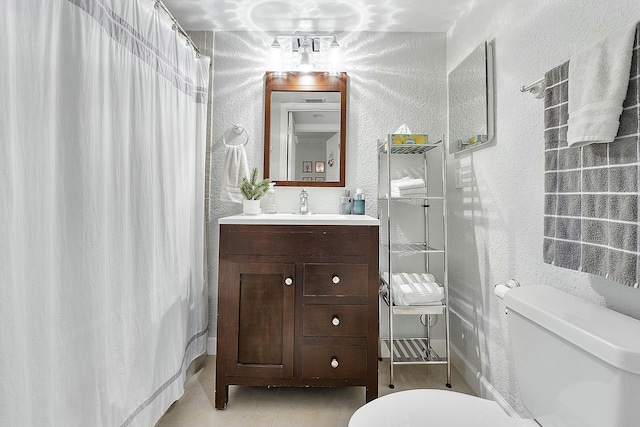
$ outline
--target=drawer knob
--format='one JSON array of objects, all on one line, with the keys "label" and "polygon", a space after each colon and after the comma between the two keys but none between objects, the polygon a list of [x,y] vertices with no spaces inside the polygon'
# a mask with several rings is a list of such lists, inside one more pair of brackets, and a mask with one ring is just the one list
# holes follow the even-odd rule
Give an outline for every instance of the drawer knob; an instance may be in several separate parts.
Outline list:
[{"label": "drawer knob", "polygon": [[331,363],[331,367],[335,369],[336,368],[340,365],[339,364],[336,358],[334,358],[336,357],[332,358]]},{"label": "drawer knob", "polygon": [[292,278],[288,277],[285,279],[285,283],[287,286],[291,286],[293,282]]},{"label": "drawer knob", "polygon": [[338,317],[337,316],[333,316],[332,320],[332,324],[335,326],[338,326],[340,323],[340,321]]},{"label": "drawer knob", "polygon": [[340,281],[340,280],[339,276],[335,275],[334,275],[332,279],[332,281],[334,284],[338,284]]}]

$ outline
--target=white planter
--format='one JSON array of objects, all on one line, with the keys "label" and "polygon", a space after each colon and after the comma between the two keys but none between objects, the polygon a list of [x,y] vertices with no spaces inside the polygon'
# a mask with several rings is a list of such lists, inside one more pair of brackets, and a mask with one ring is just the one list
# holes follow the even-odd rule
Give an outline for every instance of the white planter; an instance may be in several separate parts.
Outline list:
[{"label": "white planter", "polygon": [[243,200],[243,213],[246,214],[252,215],[256,215],[261,213],[260,202],[259,200]]}]

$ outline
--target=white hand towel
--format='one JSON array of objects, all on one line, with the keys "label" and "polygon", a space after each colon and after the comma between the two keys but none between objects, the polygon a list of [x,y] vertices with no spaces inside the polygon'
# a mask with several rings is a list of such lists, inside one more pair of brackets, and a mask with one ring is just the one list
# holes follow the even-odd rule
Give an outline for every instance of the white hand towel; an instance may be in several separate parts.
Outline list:
[{"label": "white hand towel", "polygon": [[394,186],[396,187],[401,183],[402,183],[411,179],[410,177],[402,177],[404,178],[394,179],[396,180],[391,180],[391,186],[394,187]]},{"label": "white hand towel", "polygon": [[[395,184],[395,187],[399,189],[400,190],[407,189],[420,188],[424,188],[425,186],[425,181],[422,179],[403,179]],[[392,181],[392,187],[394,187],[394,184]]]},{"label": "white hand towel", "polygon": [[426,273],[400,273],[393,275],[394,281],[392,289],[394,301],[396,305],[423,305],[432,304],[441,301],[444,296],[444,290],[436,281],[433,275]]},{"label": "white hand towel", "polygon": [[220,200],[241,203],[244,198],[240,191],[240,186],[242,182],[242,177],[249,177],[249,170],[245,148],[243,145],[226,145],[224,163],[222,174]]},{"label": "white hand towel", "polygon": [[426,198],[426,190],[425,186],[420,188],[400,189],[397,194],[398,197],[421,197],[425,196]]},{"label": "white hand towel", "polygon": [[426,192],[425,183],[423,179],[413,179],[409,177],[405,177],[391,181],[391,197],[411,196],[418,195],[422,195]]},{"label": "white hand towel", "polygon": [[567,137],[569,146],[582,146],[594,143],[607,143],[613,141],[617,135],[622,107],[627,91],[631,64],[633,43],[636,32],[636,23],[631,27],[626,28],[622,31],[612,35],[575,55],[570,58],[569,66],[568,133]]}]

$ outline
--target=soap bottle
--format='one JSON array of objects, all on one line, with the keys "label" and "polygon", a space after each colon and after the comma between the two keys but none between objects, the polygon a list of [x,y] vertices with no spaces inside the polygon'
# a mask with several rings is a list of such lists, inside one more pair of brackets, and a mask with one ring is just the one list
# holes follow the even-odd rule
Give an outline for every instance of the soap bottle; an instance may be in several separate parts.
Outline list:
[{"label": "soap bottle", "polygon": [[345,190],[344,196],[340,198],[339,209],[339,214],[342,215],[346,215],[351,214],[352,208],[352,203],[350,195],[349,190]]},{"label": "soap bottle", "polygon": [[276,182],[270,182],[269,185],[269,189],[266,194],[265,198],[266,200],[266,204],[265,208],[264,213],[269,214],[274,214],[277,212],[276,201],[276,195],[274,187]]},{"label": "soap bottle", "polygon": [[357,189],[353,199],[353,204],[352,213],[356,215],[364,215],[365,213],[365,205],[364,194],[362,193],[362,189]]}]

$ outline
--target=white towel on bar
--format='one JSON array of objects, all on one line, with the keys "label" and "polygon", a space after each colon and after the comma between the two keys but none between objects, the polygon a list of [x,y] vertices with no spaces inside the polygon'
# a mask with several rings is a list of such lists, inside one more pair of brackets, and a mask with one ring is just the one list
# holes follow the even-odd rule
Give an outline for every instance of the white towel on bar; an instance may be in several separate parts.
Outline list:
[{"label": "white towel on bar", "polygon": [[240,191],[240,186],[242,182],[242,177],[249,177],[249,170],[245,148],[243,145],[225,145],[225,151],[224,164],[222,174],[220,200],[241,203],[244,198]]},{"label": "white towel on bar", "polygon": [[634,38],[636,31],[636,23],[571,57],[569,62],[568,105],[568,133],[567,138],[569,146],[582,146],[594,143],[607,143],[614,140],[618,132],[620,116],[623,110],[623,104],[628,87]]}]

